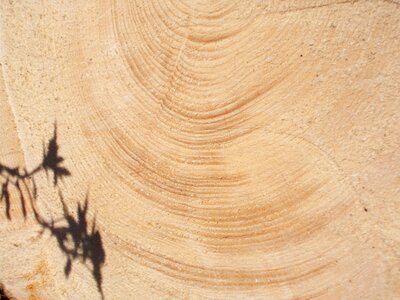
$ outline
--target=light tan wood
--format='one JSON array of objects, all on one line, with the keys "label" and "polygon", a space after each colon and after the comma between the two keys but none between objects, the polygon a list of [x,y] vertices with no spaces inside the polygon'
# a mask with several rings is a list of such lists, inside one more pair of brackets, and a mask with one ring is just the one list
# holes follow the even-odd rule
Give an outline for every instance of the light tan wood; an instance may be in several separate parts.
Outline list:
[{"label": "light tan wood", "polygon": [[[0,281],[9,294],[19,299],[232,299],[400,299],[400,126],[400,3],[393,1],[357,1],[311,0],[257,1],[166,0],[27,1],[5,0],[1,2],[0,150],[1,185],[9,178],[9,219],[4,196],[0,204]],[[26,200],[25,218],[19,189]],[[12,176],[11,168],[19,170]]]}]

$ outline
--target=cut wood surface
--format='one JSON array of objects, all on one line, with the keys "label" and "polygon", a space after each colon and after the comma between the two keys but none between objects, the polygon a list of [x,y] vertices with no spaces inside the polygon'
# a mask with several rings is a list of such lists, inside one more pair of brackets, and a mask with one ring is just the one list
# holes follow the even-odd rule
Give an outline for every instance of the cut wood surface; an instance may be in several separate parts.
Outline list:
[{"label": "cut wood surface", "polygon": [[19,299],[400,299],[400,2],[385,0],[284,0],[280,1],[152,0],[38,1],[1,0],[0,6],[0,282],[4,293]]}]

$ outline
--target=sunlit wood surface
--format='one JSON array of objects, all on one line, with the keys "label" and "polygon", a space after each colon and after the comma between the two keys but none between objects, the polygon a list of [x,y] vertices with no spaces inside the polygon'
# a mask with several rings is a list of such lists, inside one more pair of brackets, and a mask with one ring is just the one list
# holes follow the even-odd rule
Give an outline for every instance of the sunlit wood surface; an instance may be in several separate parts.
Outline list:
[{"label": "sunlit wood surface", "polygon": [[[56,127],[59,154],[65,159],[61,164],[71,172],[54,185],[52,173],[35,172],[37,195],[24,218],[17,188],[10,188],[11,202],[10,219],[6,217],[5,201],[0,202],[0,281],[11,295],[19,299],[97,299],[103,295],[107,299],[400,299],[400,2],[385,0],[287,0],[279,1],[243,0],[159,0],[33,1],[1,0],[0,37],[0,164],[30,171],[39,164]],[[67,258],[61,250],[50,223],[39,223],[35,211],[45,220],[63,218],[61,195],[71,215],[77,218],[77,204],[88,200],[87,220],[89,229],[95,221],[105,255],[104,261],[97,261],[101,269],[101,285],[97,284],[90,261],[76,258],[72,262],[70,273],[66,270]],[[24,191],[32,193],[33,183]]]}]

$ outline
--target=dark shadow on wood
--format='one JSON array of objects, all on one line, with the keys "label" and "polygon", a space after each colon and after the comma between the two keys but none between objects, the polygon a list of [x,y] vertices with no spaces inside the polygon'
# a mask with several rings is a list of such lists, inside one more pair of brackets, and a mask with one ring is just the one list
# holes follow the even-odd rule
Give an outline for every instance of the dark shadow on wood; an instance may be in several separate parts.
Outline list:
[{"label": "dark shadow on wood", "polygon": [[[76,218],[69,210],[65,202],[62,194],[58,186],[59,180],[71,175],[70,171],[65,167],[61,165],[65,160],[59,153],[59,145],[57,141],[57,126],[55,122],[53,135],[47,144],[43,146],[43,154],[42,161],[33,170],[29,172],[24,168],[17,167],[11,168],[0,163],[0,182],[1,184],[0,203],[4,201],[5,205],[5,215],[8,220],[11,220],[11,207],[12,203],[10,188],[15,188],[18,194],[22,212],[25,219],[27,218],[27,202],[31,206],[35,219],[42,229],[42,233],[48,231],[57,241],[59,247],[67,259],[64,269],[65,276],[69,278],[72,268],[73,261],[79,261],[86,265],[89,261],[92,275],[96,282],[98,290],[103,299],[102,280],[102,274],[101,269],[104,264],[106,255],[104,249],[100,232],[96,228],[96,220],[89,225],[87,219],[89,197],[87,195],[83,205],[78,203],[76,211]],[[36,203],[38,191],[35,180],[35,175],[45,171],[47,178],[49,173],[52,173],[54,187],[58,189],[63,211],[63,218],[57,222],[53,219],[46,221],[40,214],[36,208]]]},{"label": "dark shadow on wood", "polygon": [[0,283],[0,300],[15,300],[15,298],[11,296],[9,292],[5,289],[4,285]]},{"label": "dark shadow on wood", "polygon": [[53,182],[54,186],[58,185],[58,179],[62,179],[64,177],[71,175],[68,169],[60,165],[65,159],[59,155],[59,146],[57,142],[57,126],[58,125],[54,124],[54,131],[53,136],[48,143],[48,146],[46,147],[43,146],[43,157],[41,167],[46,171],[46,176],[50,170],[53,174]]},{"label": "dark shadow on wood", "polygon": [[31,201],[37,198],[37,188],[34,179],[34,175],[43,171],[48,175],[49,172],[53,173],[53,182],[54,186],[58,186],[58,180],[71,175],[70,170],[60,165],[65,159],[59,155],[59,146],[57,142],[57,126],[55,122],[53,136],[48,142],[47,146],[43,145],[43,158],[40,164],[37,165],[33,170],[29,172],[24,168],[17,167],[13,168],[7,166],[0,163],[0,177],[3,177],[4,182],[1,186],[0,202],[4,200],[6,208],[6,215],[8,219],[11,219],[10,212],[11,205],[9,187],[14,186],[18,192],[24,218],[27,218],[26,201],[24,194],[24,186],[28,190],[29,181],[32,181],[33,187],[33,195],[28,194]]},{"label": "dark shadow on wood", "polygon": [[88,205],[88,194],[83,205],[78,203],[76,213],[76,217],[70,212],[64,200],[62,193],[59,192],[60,199],[63,209],[63,217],[61,221],[66,225],[57,225],[54,220],[46,221],[37,214],[36,209],[34,211],[37,222],[42,226],[42,233],[47,230],[53,236],[57,239],[58,245],[61,250],[67,259],[64,269],[65,276],[68,277],[72,269],[72,263],[77,260],[85,264],[88,260],[91,265],[90,269],[97,285],[98,290],[103,298],[102,283],[102,276],[101,269],[104,264],[106,255],[104,250],[100,232],[96,228],[96,221],[94,220],[90,226],[87,219]]}]

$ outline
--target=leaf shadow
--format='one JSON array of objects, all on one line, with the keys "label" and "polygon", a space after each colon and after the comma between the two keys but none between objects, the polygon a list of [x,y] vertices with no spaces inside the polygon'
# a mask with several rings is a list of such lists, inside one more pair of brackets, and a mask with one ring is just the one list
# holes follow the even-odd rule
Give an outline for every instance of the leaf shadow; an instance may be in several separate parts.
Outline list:
[{"label": "leaf shadow", "polygon": [[[5,215],[8,220],[12,220],[11,210],[13,203],[11,189],[16,189],[24,219],[28,216],[27,204],[29,204],[33,212],[35,220],[41,227],[41,233],[48,231],[57,241],[59,249],[63,252],[67,260],[64,269],[64,274],[68,278],[72,270],[72,265],[74,261],[79,261],[84,264],[90,263],[90,270],[95,281],[99,292],[103,299],[102,281],[103,283],[102,270],[106,256],[100,231],[96,227],[96,220],[94,220],[90,226],[87,219],[89,196],[87,194],[83,205],[78,202],[76,210],[76,216],[69,211],[59,186],[59,181],[66,177],[71,176],[71,172],[66,167],[62,165],[65,159],[59,153],[60,147],[57,140],[57,124],[54,123],[53,135],[47,143],[43,145],[43,154],[41,162],[29,172],[25,168],[17,167],[10,167],[0,163],[0,203],[4,202],[5,208]],[[35,176],[41,172],[45,172],[47,179],[50,172],[53,178],[53,185],[58,191],[63,211],[63,216],[61,220],[56,221],[53,219],[46,221],[41,215],[36,208],[36,203],[38,196],[38,190],[36,185]]]},{"label": "leaf shadow", "polygon": [[64,225],[57,224],[53,219],[49,221],[43,220],[40,216],[35,213],[38,222],[42,228],[42,233],[47,230],[50,234],[56,238],[60,249],[67,258],[64,270],[65,277],[69,277],[72,267],[73,262],[77,260],[85,264],[88,260],[91,265],[91,273],[96,282],[98,290],[103,298],[102,283],[102,274],[101,269],[104,264],[106,255],[104,249],[100,232],[96,227],[96,220],[94,220],[90,226],[87,219],[88,207],[88,193],[82,206],[79,202],[76,211],[76,218],[69,210],[64,200],[63,194],[59,191],[59,195],[63,210],[63,216],[62,220]]}]

